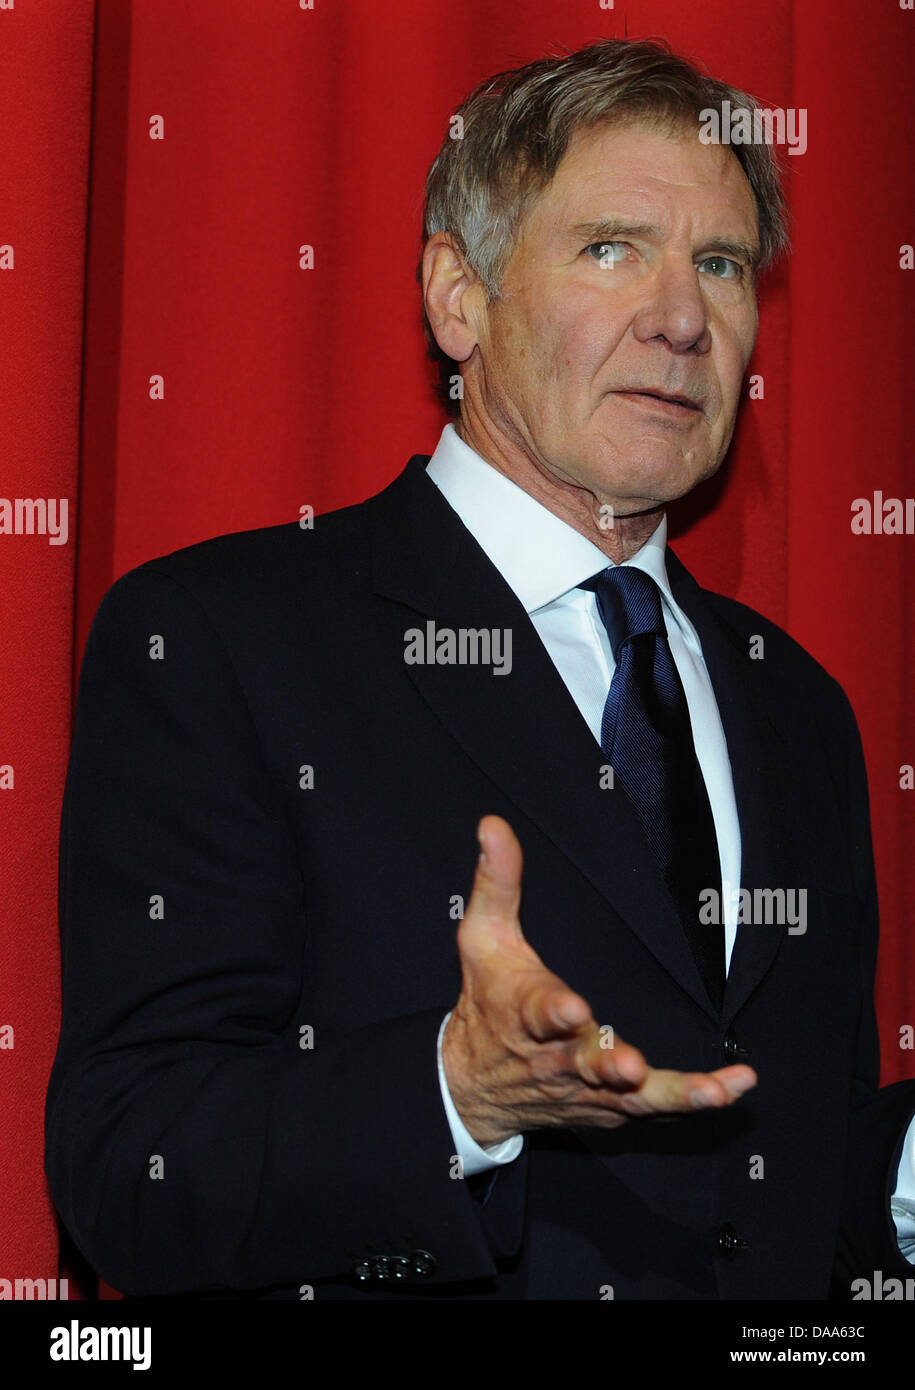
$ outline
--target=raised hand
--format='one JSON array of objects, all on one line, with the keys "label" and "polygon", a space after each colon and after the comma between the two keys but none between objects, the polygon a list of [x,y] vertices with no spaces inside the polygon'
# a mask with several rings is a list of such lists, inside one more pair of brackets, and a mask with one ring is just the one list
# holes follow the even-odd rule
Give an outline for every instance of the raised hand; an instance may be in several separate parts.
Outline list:
[{"label": "raised hand", "polygon": [[492,814],[482,819],[477,830],[481,848],[472,895],[457,935],[464,982],[443,1038],[443,1060],[451,1096],[466,1128],[480,1145],[491,1146],[521,1132],[548,1127],[616,1127],[635,1117],[669,1115],[729,1105],[756,1084],[756,1073],[746,1065],[733,1065],[706,1074],[651,1068],[639,1050],[614,1036],[613,1047],[601,1047],[601,1031],[586,1001],[549,970],[526,940],[519,920],[523,852],[508,822]]}]

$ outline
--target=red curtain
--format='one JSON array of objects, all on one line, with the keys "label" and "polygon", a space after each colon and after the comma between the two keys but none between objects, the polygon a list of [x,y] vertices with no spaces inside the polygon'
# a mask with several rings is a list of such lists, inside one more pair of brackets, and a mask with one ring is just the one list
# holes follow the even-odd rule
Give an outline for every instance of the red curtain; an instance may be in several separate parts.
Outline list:
[{"label": "red curtain", "polygon": [[[74,681],[88,625],[103,591],[124,571],[154,556],[223,532],[294,520],[305,503],[323,512],[379,491],[415,452],[432,452],[442,424],[424,351],[415,273],[423,179],[457,103],[486,74],[606,35],[659,36],[771,105],[808,111],[808,150],[785,159],[796,252],[763,289],[760,338],[751,371],[763,377],[764,397],[747,400],[727,469],[675,519],[675,546],[703,583],[757,607],[796,636],[846,686],[860,721],[868,760],[883,923],[878,989],[885,1083],[915,1074],[913,1053],[900,1047],[900,1029],[915,1022],[910,866],[915,796],[900,769],[915,761],[910,606],[913,537],[851,532],[854,499],[911,495],[914,276],[899,249],[915,240],[915,13],[890,0],[863,9],[855,0],[616,1],[492,0],[194,0],[0,0],[4,179],[0,240],[5,361],[0,406],[3,497],[68,499],[67,543],[40,534],[0,534],[0,708],[0,1115],[0,1275],[56,1273],[57,1231],[42,1172],[43,1101],[58,1023],[56,850]],[[302,268],[302,247],[314,247],[314,268]]]}]

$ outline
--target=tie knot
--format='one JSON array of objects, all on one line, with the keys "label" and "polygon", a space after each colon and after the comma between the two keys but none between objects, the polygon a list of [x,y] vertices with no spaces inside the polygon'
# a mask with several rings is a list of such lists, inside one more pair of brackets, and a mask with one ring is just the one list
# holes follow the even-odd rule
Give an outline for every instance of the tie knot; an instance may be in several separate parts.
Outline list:
[{"label": "tie knot", "polygon": [[659,587],[649,574],[635,567],[621,565],[610,567],[578,586],[595,592],[601,618],[608,633],[615,661],[622,643],[630,638],[647,633],[666,635]]}]

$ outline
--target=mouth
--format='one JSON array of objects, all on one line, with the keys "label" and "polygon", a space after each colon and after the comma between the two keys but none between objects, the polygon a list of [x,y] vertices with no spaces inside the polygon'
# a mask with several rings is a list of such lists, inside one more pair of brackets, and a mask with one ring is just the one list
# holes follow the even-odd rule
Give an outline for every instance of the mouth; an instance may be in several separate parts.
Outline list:
[{"label": "mouth", "polygon": [[637,389],[618,391],[613,393],[633,402],[651,408],[658,409],[671,416],[680,416],[685,417],[691,414],[701,413],[701,406],[686,395],[678,393],[669,393],[635,388]]}]

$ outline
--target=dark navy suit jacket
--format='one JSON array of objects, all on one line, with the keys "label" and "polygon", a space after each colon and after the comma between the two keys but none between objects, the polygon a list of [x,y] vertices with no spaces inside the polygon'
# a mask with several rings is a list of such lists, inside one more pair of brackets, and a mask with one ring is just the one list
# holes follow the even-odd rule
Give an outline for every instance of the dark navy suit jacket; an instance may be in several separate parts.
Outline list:
[{"label": "dark navy suit jacket", "polygon": [[[739,929],[721,1018],[714,1012],[627,801],[600,786],[604,758],[520,603],[425,473],[423,455],[376,498],[316,520],[221,537],[146,564],[119,579],[100,604],[84,658],[62,825],[63,1028],[48,1095],[46,1167],[53,1197],[77,1245],[105,1279],[128,1294],[225,1296],[370,1298],[701,1299],[845,1297],[855,1274],[912,1274],[897,1250],[888,1204],[900,1142],[915,1105],[915,1082],[878,1089],[878,1044],[873,1004],[877,919],[864,766],[855,721],[841,688],[788,636],[753,610],[702,589],[668,550],[672,592],[698,630],[728,740],[742,838],[744,887],[807,889],[807,932],[749,923]],[[760,1084],[729,1110],[600,1131],[538,1131],[516,1162],[480,1179],[458,1179],[435,1066],[438,1026],[461,990],[452,899],[469,897],[477,853],[475,826],[485,812],[506,817],[525,851],[521,923],[542,959],[655,1066],[703,1070],[746,1059]],[[405,664],[405,631],[432,618],[438,627],[512,629],[511,675],[476,665]],[[752,637],[764,637],[764,659],[750,659]]]}]

